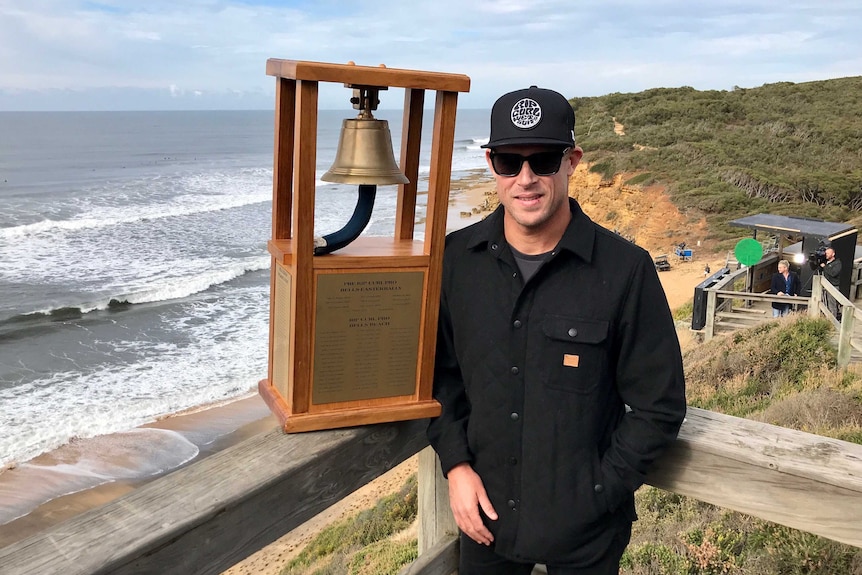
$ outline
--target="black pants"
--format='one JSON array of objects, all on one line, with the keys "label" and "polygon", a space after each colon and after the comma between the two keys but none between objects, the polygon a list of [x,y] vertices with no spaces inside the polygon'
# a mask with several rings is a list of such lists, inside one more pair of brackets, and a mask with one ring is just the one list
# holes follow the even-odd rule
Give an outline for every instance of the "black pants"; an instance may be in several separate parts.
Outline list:
[{"label": "black pants", "polygon": [[[496,554],[493,546],[480,545],[462,533],[460,537],[460,557],[458,575],[529,575],[536,565],[532,563],[520,563],[511,561]],[[630,540],[631,534],[631,526],[619,533],[606,553],[596,562],[590,566],[577,567],[547,564],[548,575],[619,575],[619,562]]]}]

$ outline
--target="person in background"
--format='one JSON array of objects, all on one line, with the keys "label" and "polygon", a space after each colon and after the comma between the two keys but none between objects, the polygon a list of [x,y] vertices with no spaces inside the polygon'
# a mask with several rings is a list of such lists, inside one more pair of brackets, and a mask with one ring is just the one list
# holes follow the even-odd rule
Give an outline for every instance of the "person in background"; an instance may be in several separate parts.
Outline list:
[{"label": "person in background", "polygon": [[[820,264],[822,276],[832,285],[838,290],[840,286],[840,277],[842,269],[842,261],[836,258],[835,250],[830,246],[825,249],[824,253],[826,261]],[[828,308],[836,318],[840,319],[840,315],[838,307],[838,302],[832,294],[824,293]]]},{"label": "person in background", "polygon": [[826,260],[825,262],[820,264],[823,277],[826,278],[829,283],[838,288],[840,283],[840,276],[842,269],[842,261],[836,258],[835,250],[831,247],[827,247],[824,252]]},{"label": "person in background", "polygon": [[[801,283],[798,275],[794,272],[790,271],[790,265],[788,260],[780,260],[778,263],[778,271],[772,277],[769,293],[776,295],[793,296],[799,295],[801,288]],[[783,302],[772,302],[773,317],[780,317],[788,315],[791,310],[791,304]]]},{"label": "person in background", "polygon": [[571,105],[560,93],[534,86],[503,95],[493,104],[486,160],[495,180],[500,206],[483,221],[448,235],[445,247],[433,396],[442,404],[442,414],[429,423],[428,436],[448,480],[450,504],[461,533],[459,575],[528,575],[537,563],[546,564],[549,575],[616,575],[636,517],[633,495],[652,464],[676,437],[686,411],[683,366],[674,323],[652,259],[645,250],[591,221],[568,194],[568,182],[584,152],[574,141],[575,116]]}]

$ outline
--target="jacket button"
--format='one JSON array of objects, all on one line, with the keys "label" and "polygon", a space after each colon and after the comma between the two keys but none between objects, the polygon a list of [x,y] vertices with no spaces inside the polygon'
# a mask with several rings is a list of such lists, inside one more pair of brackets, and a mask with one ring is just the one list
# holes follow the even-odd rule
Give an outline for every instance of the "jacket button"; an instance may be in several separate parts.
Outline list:
[{"label": "jacket button", "polygon": [[511,371],[512,374],[516,375],[519,373],[519,369],[517,366],[513,366],[510,371]]},{"label": "jacket button", "polygon": [[508,461],[509,461],[509,464],[513,466],[517,465],[517,458],[515,457],[510,457]]},{"label": "jacket button", "polygon": [[519,414],[516,412],[514,412],[510,414],[510,416],[511,420],[516,421],[519,419]]},{"label": "jacket button", "polygon": [[604,488],[602,484],[596,484],[594,487],[594,491],[597,493],[602,493],[604,490]]},{"label": "jacket button", "polygon": [[491,244],[491,249],[493,250],[497,250],[498,248],[498,244],[494,243]]},{"label": "jacket button", "polygon": [[513,272],[512,276],[513,278],[517,278],[518,276],[517,272]]},{"label": "jacket button", "polygon": [[521,320],[515,320],[513,323],[513,327],[515,328],[519,328],[523,325],[522,324]]},{"label": "jacket button", "polygon": [[576,337],[578,333],[577,329],[575,328],[570,328],[568,331],[568,335],[571,337]]},{"label": "jacket button", "polygon": [[507,503],[508,507],[514,510],[516,506],[516,502],[513,500],[511,499],[507,501]]}]

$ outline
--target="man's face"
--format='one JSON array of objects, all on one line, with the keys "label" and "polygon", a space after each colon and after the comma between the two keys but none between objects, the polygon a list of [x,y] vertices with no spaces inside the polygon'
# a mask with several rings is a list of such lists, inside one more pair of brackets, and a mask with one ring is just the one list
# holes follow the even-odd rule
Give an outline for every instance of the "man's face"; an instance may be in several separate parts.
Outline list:
[{"label": "man's face", "polygon": [[788,271],[788,267],[786,265],[779,263],[778,266],[778,271],[783,274],[787,272]]},{"label": "man's face", "polygon": [[828,261],[830,261],[835,258],[835,254],[834,249],[830,248],[826,248],[825,253],[825,255]]},{"label": "man's face", "polygon": [[[540,231],[551,222],[564,219],[568,222],[568,181],[584,152],[578,147],[573,147],[563,156],[559,170],[555,174],[544,176],[537,176],[528,162],[524,161],[518,173],[513,176],[501,176],[494,169],[491,159],[492,150],[485,153],[489,167],[495,178],[498,197],[505,210],[505,219],[530,232]],[[524,156],[545,152],[553,152],[561,148],[536,145],[512,145],[497,147],[492,153],[509,154],[517,154]]]}]

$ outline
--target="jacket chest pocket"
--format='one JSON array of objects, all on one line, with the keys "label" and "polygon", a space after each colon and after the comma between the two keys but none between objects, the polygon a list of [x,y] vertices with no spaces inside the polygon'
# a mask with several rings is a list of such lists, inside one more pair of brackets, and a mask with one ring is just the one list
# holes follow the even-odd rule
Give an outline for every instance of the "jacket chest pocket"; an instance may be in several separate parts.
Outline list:
[{"label": "jacket chest pocket", "polygon": [[592,392],[607,375],[607,354],[609,326],[609,321],[559,316],[548,316],[543,320],[542,329],[546,339],[546,348],[542,354],[547,372],[546,385],[551,388],[570,392],[586,394]]}]

